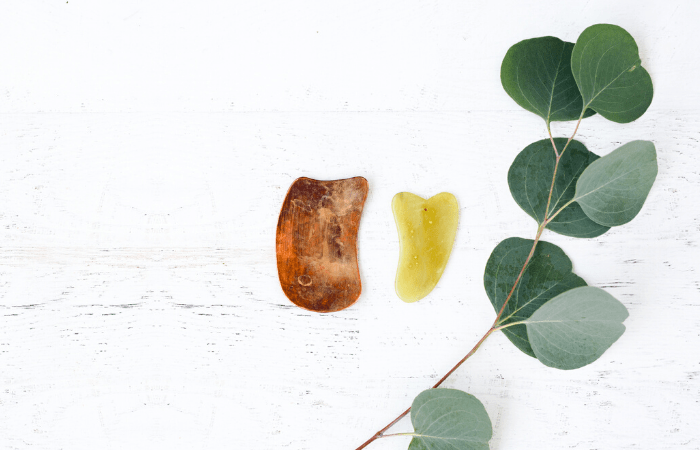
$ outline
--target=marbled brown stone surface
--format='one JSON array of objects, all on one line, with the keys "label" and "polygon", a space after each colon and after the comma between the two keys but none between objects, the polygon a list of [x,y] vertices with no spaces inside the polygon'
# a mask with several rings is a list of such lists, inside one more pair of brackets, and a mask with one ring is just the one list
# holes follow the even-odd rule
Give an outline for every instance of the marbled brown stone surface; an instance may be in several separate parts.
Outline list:
[{"label": "marbled brown stone surface", "polygon": [[362,292],[357,255],[357,237],[361,215],[368,191],[368,182],[361,177],[340,180],[320,181],[303,177],[296,180],[289,189],[281,210],[277,228],[276,249],[279,278],[283,291],[294,304],[303,308],[319,312],[332,312],[341,310],[353,304]]}]

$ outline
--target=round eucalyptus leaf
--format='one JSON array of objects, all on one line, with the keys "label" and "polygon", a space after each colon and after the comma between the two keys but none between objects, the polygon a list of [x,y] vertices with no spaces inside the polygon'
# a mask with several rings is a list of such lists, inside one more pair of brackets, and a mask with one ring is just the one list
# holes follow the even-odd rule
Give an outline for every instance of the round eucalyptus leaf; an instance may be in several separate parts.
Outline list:
[{"label": "round eucalyptus leaf", "polygon": [[[508,172],[508,182],[512,196],[521,208],[541,225],[544,220],[556,159],[550,140],[541,140],[528,145],[515,159]],[[562,207],[574,197],[576,182],[583,170],[600,157],[586,149],[582,143],[572,140],[560,158],[549,210],[549,216]],[[548,223],[547,228],[564,235],[582,238],[592,238],[603,234],[610,229],[595,222],[588,217],[577,203],[571,203]],[[567,138],[553,138],[557,148],[560,152],[567,143]]]},{"label": "round eucalyptus leaf", "polygon": [[532,347],[538,359],[545,365],[564,370],[580,368],[598,359],[625,331],[625,327],[622,323],[628,316],[627,309],[611,295],[599,288],[584,286],[567,291],[555,297],[543,305],[525,322]]},{"label": "round eucalyptus leaf", "polygon": [[411,421],[415,430],[408,450],[489,450],[488,442],[492,436],[492,424],[482,403],[474,396],[459,390],[439,388],[423,391],[415,399],[411,407]]},{"label": "round eucalyptus leaf", "polygon": [[[523,108],[540,116],[547,122],[577,120],[581,114],[583,102],[571,70],[571,55],[575,44],[563,41],[555,37],[548,36],[524,40],[512,46],[507,52],[501,65],[501,81],[506,92]],[[587,110],[585,118],[596,113],[591,110]]]},{"label": "round eucalyptus leaf", "polygon": [[[503,325],[526,320],[543,304],[555,296],[570,289],[586,285],[585,281],[572,272],[572,262],[560,247],[541,240],[536,249],[505,308],[498,324]],[[493,251],[486,265],[484,276],[485,289],[495,311],[499,312],[512,288],[526,260],[534,241],[520,238],[508,238],[500,243]],[[504,333],[515,346],[530,356],[536,357],[531,347],[525,325],[513,325],[503,329]]]},{"label": "round eucalyptus leaf", "polygon": [[655,147],[652,142],[639,140],[630,142],[621,146],[609,154],[591,163],[578,178],[574,199],[581,207],[584,213],[591,219],[597,223],[605,226],[619,226],[631,221],[641,209],[655,180],[658,170]]},{"label": "round eucalyptus leaf", "polygon": [[630,34],[622,28],[616,25],[598,24],[587,28],[579,37],[571,55],[571,68],[586,108],[591,108],[607,119],[620,123],[630,122],[642,116],[651,103],[653,95],[653,87],[650,75],[641,65],[637,44]]}]

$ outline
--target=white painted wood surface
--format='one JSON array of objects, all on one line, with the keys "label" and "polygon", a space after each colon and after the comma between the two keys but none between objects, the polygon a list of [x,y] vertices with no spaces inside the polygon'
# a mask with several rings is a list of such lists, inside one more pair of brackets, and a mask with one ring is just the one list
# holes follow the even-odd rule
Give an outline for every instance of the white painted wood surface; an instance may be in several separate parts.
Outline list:
[{"label": "white painted wood surface", "polygon": [[[509,46],[525,38],[552,34],[572,42],[587,25],[619,23],[635,37],[656,90],[649,112],[635,123],[620,125],[595,117],[585,120],[578,138],[599,155],[635,138],[656,142],[660,173],[642,212],[633,222],[590,241],[546,233],[544,238],[563,247],[587,283],[607,289],[628,307],[627,332],[598,362],[577,371],[556,371],[522,354],[501,335],[494,335],[445,385],[470,392],[482,400],[494,424],[493,450],[566,448],[587,449],[700,449],[700,176],[699,1],[478,2],[432,1],[272,2],[86,1],[4,1],[0,14],[0,449],[354,449],[398,414],[463,356],[495,317],[482,286],[483,266],[496,243],[510,236],[533,238],[536,227],[509,196],[505,172],[520,149],[546,135],[540,119],[518,108],[500,87],[499,64]],[[287,188],[297,176],[332,179],[364,175],[371,185],[358,239],[364,292],[355,306],[337,314],[317,315],[291,306],[278,285],[274,248],[276,219]],[[392,291],[399,246],[389,204],[393,194],[406,190],[427,196],[446,190],[457,195],[462,216],[453,254],[440,284],[428,298],[407,306]],[[371,450],[406,449],[408,437],[380,439]],[[569,135],[572,124],[555,124],[555,135]]]}]

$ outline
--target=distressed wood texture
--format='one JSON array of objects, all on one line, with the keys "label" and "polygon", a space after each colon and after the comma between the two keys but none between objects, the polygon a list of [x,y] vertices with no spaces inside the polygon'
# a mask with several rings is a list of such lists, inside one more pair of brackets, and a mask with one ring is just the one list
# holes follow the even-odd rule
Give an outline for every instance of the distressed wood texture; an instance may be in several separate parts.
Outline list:
[{"label": "distressed wood texture", "polygon": [[[582,279],[615,295],[630,311],[625,334],[595,363],[574,371],[551,370],[518,350],[501,334],[495,334],[443,386],[467,391],[481,400],[495,425],[491,450],[700,449],[700,176],[699,1],[481,2],[375,1],[331,2],[94,2],[71,0],[67,2],[4,2],[0,9],[0,289],[0,450],[232,449],[352,450],[410,405],[414,397],[445,374],[489,328],[495,314],[483,289],[483,269],[493,248],[506,237],[534,238],[537,224],[511,199],[506,177],[514,157],[527,145],[548,136],[542,119],[517,107],[500,86],[499,65],[509,46],[525,38],[552,35],[573,42],[586,26],[600,22],[620,24],[636,38],[644,65],[654,80],[655,98],[647,114],[623,126],[593,115],[582,123],[577,139],[601,157],[631,139],[652,140],[658,150],[659,174],[643,209],[632,222],[593,239],[576,239],[545,231],[543,239],[564,248]],[[276,261],[276,225],[287,188],[299,177],[334,180],[364,176],[370,185],[357,240],[362,293],[355,303],[339,313],[317,314],[292,305],[279,285]],[[426,197],[447,190],[459,200],[460,220],[452,254],[438,286],[421,301],[407,305],[393,292],[399,249],[390,199],[403,190]],[[410,437],[392,437],[374,442],[369,450],[405,450]],[[573,123],[554,123],[553,135],[569,137]],[[411,425],[404,419],[394,430],[407,431]]]},{"label": "distressed wood texture", "polygon": [[322,181],[303,177],[293,181],[282,206],[277,226],[276,247],[278,274],[283,291],[292,302],[298,306],[316,312],[335,312],[347,308],[357,300],[361,292],[361,282],[357,254],[357,239],[362,211],[368,192],[368,183],[363,177],[356,177],[342,180]]}]

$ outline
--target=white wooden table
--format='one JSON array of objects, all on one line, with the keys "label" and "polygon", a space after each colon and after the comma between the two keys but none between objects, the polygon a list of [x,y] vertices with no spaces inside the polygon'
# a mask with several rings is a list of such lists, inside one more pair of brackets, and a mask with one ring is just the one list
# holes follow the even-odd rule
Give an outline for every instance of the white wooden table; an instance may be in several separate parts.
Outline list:
[{"label": "white wooden table", "polygon": [[[396,416],[459,360],[486,330],[495,316],[481,285],[485,260],[499,241],[512,236],[534,238],[535,224],[512,200],[506,181],[507,169],[521,148],[547,136],[540,118],[519,108],[503,91],[498,74],[505,50],[520,40],[549,34],[573,42],[582,30],[595,23],[618,23],[634,36],[655,86],[655,99],[644,117],[624,126],[596,117],[584,120],[578,139],[602,156],[630,139],[653,140],[659,153],[659,176],[641,213],[633,222],[590,241],[545,233],[544,238],[566,250],[580,276],[623,301],[631,313],[624,336],[594,364],[573,372],[551,369],[524,355],[498,333],[444,385],[474,393],[485,405],[495,427],[491,449],[700,449],[700,112],[699,1],[478,2],[436,1],[195,2],[69,0],[65,1],[6,1],[0,10],[0,449],[341,449],[352,450]],[[296,177],[335,179],[362,175],[371,185],[358,236],[363,292],[357,304],[339,313],[319,315],[294,307],[280,291],[275,262],[275,226],[285,191]],[[402,190],[425,196],[448,190],[459,198],[461,217],[455,247],[442,280],[430,296],[415,304],[403,304],[393,290],[399,243],[390,208],[391,197]],[[406,449],[408,437],[377,440],[371,450]],[[574,125],[556,123],[554,134],[568,137]],[[395,430],[409,430],[406,419]]]}]

